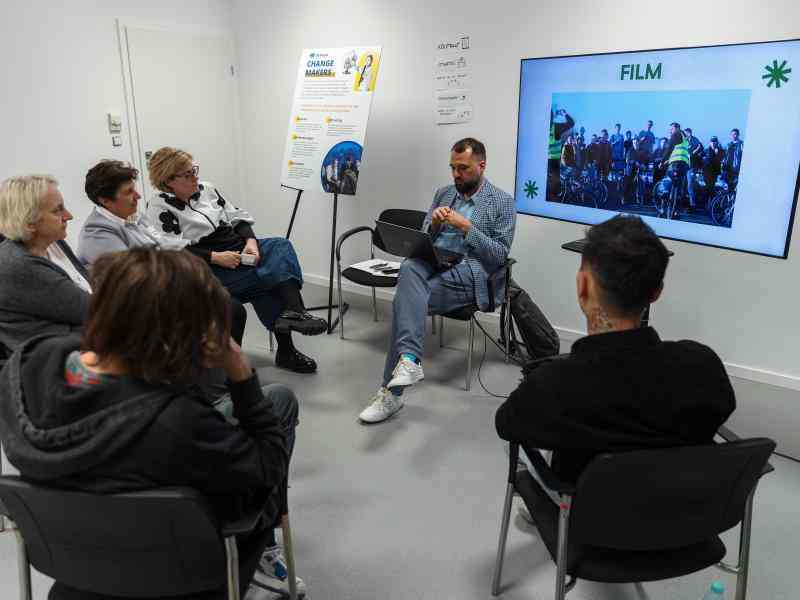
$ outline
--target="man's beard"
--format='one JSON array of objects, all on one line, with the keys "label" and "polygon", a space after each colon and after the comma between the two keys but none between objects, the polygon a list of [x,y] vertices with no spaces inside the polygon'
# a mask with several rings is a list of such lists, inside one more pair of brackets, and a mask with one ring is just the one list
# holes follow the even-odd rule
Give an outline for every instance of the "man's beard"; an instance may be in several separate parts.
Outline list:
[{"label": "man's beard", "polygon": [[460,194],[465,195],[471,194],[478,189],[480,182],[480,178],[472,181],[465,181],[461,183],[454,183],[457,190]]}]

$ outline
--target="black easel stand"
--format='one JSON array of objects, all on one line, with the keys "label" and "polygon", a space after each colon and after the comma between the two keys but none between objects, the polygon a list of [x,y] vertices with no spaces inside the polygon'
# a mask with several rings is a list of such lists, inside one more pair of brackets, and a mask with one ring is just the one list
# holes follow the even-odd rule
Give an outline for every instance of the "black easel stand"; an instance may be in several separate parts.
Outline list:
[{"label": "black easel stand", "polygon": [[[332,334],[339,322],[338,316],[335,321],[332,321],[332,309],[339,308],[338,304],[333,304],[333,280],[336,238],[336,226],[338,210],[338,192],[333,192],[334,199],[332,225],[330,266],[329,279],[329,292],[327,305],[307,307],[308,311],[322,310],[327,309],[328,334]],[[297,194],[292,214],[286,236],[287,241],[290,237],[302,194],[304,190],[280,184],[282,188],[296,190]],[[342,316],[350,309],[348,303],[343,303],[341,309]]]},{"label": "black easel stand", "polygon": [[[562,244],[562,249],[575,252],[581,254],[586,243],[586,239],[580,239]],[[641,327],[646,327],[649,325],[650,311],[650,305],[648,304],[642,316],[640,324]],[[671,258],[675,253],[668,249],[668,254]]]}]

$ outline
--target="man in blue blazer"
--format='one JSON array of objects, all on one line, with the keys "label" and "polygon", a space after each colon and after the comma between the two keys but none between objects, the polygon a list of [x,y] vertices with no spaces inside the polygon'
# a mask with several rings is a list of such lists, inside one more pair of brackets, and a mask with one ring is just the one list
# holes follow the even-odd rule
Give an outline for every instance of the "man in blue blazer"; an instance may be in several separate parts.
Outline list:
[{"label": "man in blue blazer", "polygon": [[[403,389],[423,379],[422,359],[426,315],[445,314],[466,306],[476,305],[483,310],[490,305],[488,279],[503,267],[513,241],[516,213],[513,197],[496,187],[485,178],[486,156],[485,145],[473,138],[466,138],[454,143],[449,160],[454,183],[437,191],[423,226],[430,234],[436,247],[462,254],[464,258],[449,270],[441,271],[421,259],[406,259],[401,266],[393,306],[392,334],[381,385],[359,417],[364,423],[378,423],[390,417],[403,408],[402,395]],[[499,285],[495,292],[495,302],[501,301],[504,291]]]}]

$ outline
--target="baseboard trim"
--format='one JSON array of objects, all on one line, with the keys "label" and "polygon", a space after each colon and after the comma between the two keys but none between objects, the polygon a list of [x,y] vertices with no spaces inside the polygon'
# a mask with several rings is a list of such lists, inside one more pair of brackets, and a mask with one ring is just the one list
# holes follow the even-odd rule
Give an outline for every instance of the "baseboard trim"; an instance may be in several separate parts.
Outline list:
[{"label": "baseboard trim", "polygon": [[[800,391],[800,377],[784,373],[749,366],[726,362],[725,366],[730,376],[792,390]],[[562,342],[570,344],[586,334],[582,331],[558,326],[554,326]],[[354,284],[348,281],[342,281],[342,291],[363,296],[371,296],[370,288]],[[328,276],[305,273],[304,278],[309,283],[323,287],[328,287]],[[376,296],[383,300],[391,301],[394,296],[394,290],[390,288],[376,288]],[[500,318],[498,314],[486,314],[487,319]],[[334,289],[334,301],[336,301],[336,289]]]}]

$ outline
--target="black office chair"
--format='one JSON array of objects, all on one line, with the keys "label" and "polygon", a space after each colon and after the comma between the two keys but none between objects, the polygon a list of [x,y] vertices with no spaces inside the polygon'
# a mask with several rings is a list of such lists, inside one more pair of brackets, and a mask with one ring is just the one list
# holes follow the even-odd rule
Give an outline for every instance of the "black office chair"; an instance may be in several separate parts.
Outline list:
[{"label": "black office chair", "polygon": [[[472,362],[476,317],[477,313],[493,313],[499,308],[495,304],[495,288],[502,279],[505,291],[502,304],[505,308],[505,314],[510,315],[510,307],[509,282],[511,278],[512,266],[517,262],[512,258],[508,258],[503,266],[488,279],[488,289],[490,300],[490,306],[482,312],[477,305],[468,306],[440,316],[439,330],[440,342],[440,347],[444,347],[444,318],[468,322],[468,337],[466,353],[467,361],[465,384],[466,391],[471,390],[472,372]],[[506,319],[504,326],[505,330],[501,337],[505,344],[505,357],[508,362],[510,355],[510,319]],[[435,315],[432,320],[435,324]],[[434,325],[434,334],[436,329]]]},{"label": "black office chair", "polygon": [[[370,232],[370,258],[373,259],[375,246],[386,253],[386,249],[377,231],[370,226],[360,226],[344,232],[339,238],[336,244],[335,255],[336,259],[340,338],[344,338],[342,305],[343,307],[342,288],[342,277],[352,282],[372,289],[372,297],[374,321],[378,320],[376,296],[376,288],[392,288],[397,286],[397,277],[381,276],[376,276],[351,266],[344,269],[341,268],[341,250],[343,243],[353,235],[364,232]],[[407,209],[388,209],[381,212],[378,220],[413,229],[421,229],[427,213],[423,211]]]},{"label": "black office chair", "polygon": [[753,500],[758,478],[774,469],[767,462],[776,444],[765,437],[718,444],[604,454],[595,457],[580,476],[576,485],[559,482],[537,449],[526,451],[532,465],[546,485],[560,494],[560,503],[556,505],[527,470],[516,470],[520,444],[511,443],[508,482],[491,593],[498,596],[513,495],[519,493],[533,518],[542,540],[557,566],[555,600],[563,600],[578,578],[601,582],[626,583],[660,580],[682,576],[719,563],[727,552],[719,534],[741,523],[739,563],[735,568],[721,563],[720,567],[737,574],[736,600],[746,599]]},{"label": "black office chair", "polygon": [[[55,489],[30,482],[19,477],[0,477],[0,511],[14,522],[17,536],[21,599],[31,600],[30,565],[55,580],[57,589],[66,587],[102,595],[148,598],[157,598],[214,591],[227,587],[227,600],[237,600],[241,597],[238,550],[235,536],[253,532],[259,524],[260,512],[233,523],[219,523],[203,496],[189,488],[164,488],[132,493],[104,495]],[[294,562],[288,516],[284,515],[282,525],[292,599],[296,598]],[[245,590],[249,582],[242,582]]]}]

